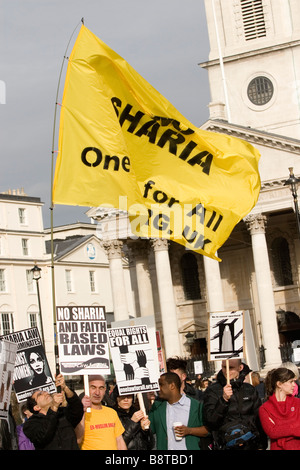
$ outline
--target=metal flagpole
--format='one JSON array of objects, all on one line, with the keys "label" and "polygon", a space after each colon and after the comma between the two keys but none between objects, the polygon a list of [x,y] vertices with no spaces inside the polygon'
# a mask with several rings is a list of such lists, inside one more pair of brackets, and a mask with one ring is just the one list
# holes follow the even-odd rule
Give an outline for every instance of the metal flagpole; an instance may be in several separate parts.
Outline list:
[{"label": "metal flagpole", "polygon": [[55,136],[56,124],[57,106],[59,105],[58,100],[61,78],[64,65],[66,59],[68,59],[66,55],[71,41],[76,30],[80,24],[80,23],[84,24],[84,18],[82,18],[75,28],[71,35],[67,45],[61,66],[58,82],[56,96],[53,127],[52,146],[51,174],[51,200],[50,213],[51,235],[51,268],[52,290],[52,301],[53,313],[54,335],[54,350],[56,365],[56,374],[59,374],[58,346],[57,339],[56,309],[55,283],[54,262],[54,251],[53,228],[53,213],[54,209],[53,198],[53,190],[54,168],[54,154],[56,153],[54,149],[55,145]]}]

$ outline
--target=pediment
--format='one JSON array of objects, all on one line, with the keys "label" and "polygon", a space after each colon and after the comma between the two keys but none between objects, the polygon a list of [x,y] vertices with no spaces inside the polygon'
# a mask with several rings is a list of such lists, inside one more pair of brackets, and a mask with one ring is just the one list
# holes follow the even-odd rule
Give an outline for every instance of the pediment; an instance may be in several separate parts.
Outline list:
[{"label": "pediment", "polygon": [[96,236],[92,235],[87,237],[81,237],[77,239],[71,240],[62,240],[57,242],[57,249],[55,252],[55,240],[54,243],[55,262],[64,263],[96,264],[108,264],[108,259],[106,254],[99,240]]},{"label": "pediment", "polygon": [[260,145],[263,147],[270,147],[273,149],[283,150],[290,153],[297,153],[299,156],[300,146],[300,141],[292,138],[277,134],[270,133],[266,131],[261,130],[229,123],[227,121],[210,119],[201,126],[201,129],[214,132],[230,135],[247,141],[255,145]]},{"label": "pediment", "polygon": [[198,321],[199,320],[193,320],[191,321],[186,323],[178,330],[180,334],[194,333],[199,332],[207,331],[207,327],[208,328],[206,323]]}]

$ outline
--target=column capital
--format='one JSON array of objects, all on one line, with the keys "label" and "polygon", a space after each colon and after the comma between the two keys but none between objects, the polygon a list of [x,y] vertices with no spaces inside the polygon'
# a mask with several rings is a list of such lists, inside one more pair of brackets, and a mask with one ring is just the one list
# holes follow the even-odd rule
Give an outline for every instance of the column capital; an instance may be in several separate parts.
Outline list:
[{"label": "column capital", "polygon": [[123,241],[119,240],[104,240],[106,241],[101,241],[101,245],[104,249],[108,257],[108,259],[122,258]]},{"label": "column capital", "polygon": [[162,238],[158,238],[156,239],[151,239],[150,242],[155,252],[156,251],[168,251],[169,241],[166,239]]},{"label": "column capital", "polygon": [[254,215],[255,214],[251,214],[249,215],[248,215],[243,219],[246,224],[249,231],[251,235],[253,235],[259,233],[265,233],[267,224],[267,216],[262,214],[258,214]]}]

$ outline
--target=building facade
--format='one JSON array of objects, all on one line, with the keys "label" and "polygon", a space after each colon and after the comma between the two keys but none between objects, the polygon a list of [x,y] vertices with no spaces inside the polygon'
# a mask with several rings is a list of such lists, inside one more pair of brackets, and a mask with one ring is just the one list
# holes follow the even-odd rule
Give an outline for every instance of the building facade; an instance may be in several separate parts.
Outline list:
[{"label": "building facade", "polygon": [[[187,250],[181,245],[162,239],[137,239],[132,235],[126,212],[102,208],[90,208],[86,217],[94,222],[54,228],[55,305],[104,305],[111,321],[122,321],[133,317],[154,316],[166,356],[206,353],[208,345],[208,317],[210,312],[241,310],[249,312],[256,359],[251,367],[268,369],[279,365],[282,360],[280,346],[284,344],[300,345],[300,239],[293,197],[286,183],[291,167],[296,175],[300,175],[300,6],[298,0],[205,0],[210,47],[208,61],[201,64],[208,72],[211,94],[209,119],[200,128],[241,138],[255,146],[261,153],[259,168],[262,183],[259,199],[254,209],[236,227],[218,253],[220,262]],[[43,269],[40,282],[42,311],[46,348],[49,357],[53,357],[53,291],[51,281],[50,231],[43,229],[40,200],[19,195],[0,195],[0,292],[1,334],[12,328],[16,331],[39,323],[39,309],[36,287],[29,276],[35,262]]]},{"label": "building facade", "polygon": [[[43,228],[42,208],[43,204],[39,197],[29,197],[22,190],[0,194],[0,335],[33,327],[38,327],[51,369],[55,372],[54,327],[56,306],[104,306],[109,324],[113,319],[113,307],[108,259],[96,233],[97,226],[88,222],[53,228],[54,262],[53,266],[54,278],[52,277],[51,230]],[[134,306],[127,258],[123,257],[122,264],[125,286],[128,293],[128,316],[134,316]],[[38,265],[41,277],[38,281],[34,281],[32,269]]]},{"label": "building facade", "polygon": [[[207,351],[209,312],[240,310],[249,311],[257,358],[264,352],[264,370],[280,365],[282,359],[280,345],[290,343],[296,344],[300,337],[299,268],[300,254],[299,235],[293,197],[286,183],[291,167],[296,175],[300,175],[300,101],[299,97],[300,3],[292,0],[205,0],[210,47],[209,60],[201,64],[208,72],[211,94],[209,120],[200,127],[204,129],[238,137],[253,144],[261,153],[259,168],[262,184],[258,203],[249,215],[236,226],[228,240],[219,251],[220,263],[186,250],[181,246],[165,240],[133,240],[126,230],[120,231],[120,218],[126,224],[126,215],[117,213],[118,226],[111,211],[92,209],[89,214],[106,227],[107,246],[113,243],[132,255],[131,264],[136,268],[136,276],[144,279],[138,287],[141,315],[154,312],[158,329],[161,329],[166,355],[184,354],[191,348],[185,341],[187,333],[193,341],[191,353]],[[141,309],[143,299],[147,299],[147,308]]]},{"label": "building facade", "polygon": [[210,106],[211,118],[225,118],[232,123],[268,132],[298,139],[300,138],[300,74],[299,69],[300,47],[300,6],[298,0],[205,0],[210,47],[209,60],[202,65],[208,72],[211,95]]},{"label": "building facade", "polygon": [[32,270],[35,260],[38,264],[43,258],[45,253],[42,235],[43,231],[42,218],[42,204],[39,198],[25,197],[23,191],[19,191],[14,194],[0,194],[0,315],[0,334],[4,334],[34,326],[41,326],[36,286],[32,276]]}]

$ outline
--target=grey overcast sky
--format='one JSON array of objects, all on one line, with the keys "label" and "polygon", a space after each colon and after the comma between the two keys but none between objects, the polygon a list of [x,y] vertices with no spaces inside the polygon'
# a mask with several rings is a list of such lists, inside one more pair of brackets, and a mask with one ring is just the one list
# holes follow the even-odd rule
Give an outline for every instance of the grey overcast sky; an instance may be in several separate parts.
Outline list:
[{"label": "grey overcast sky", "polygon": [[[197,64],[208,59],[209,45],[204,4],[204,0],[115,0],[0,0],[0,80],[6,84],[6,101],[0,104],[1,153],[0,192],[23,187],[27,195],[41,198],[44,204],[43,215],[45,228],[50,226],[51,158],[55,101],[60,69],[68,42],[73,31],[78,25],[69,48],[69,55],[79,30],[82,16],[87,27],[128,62],[153,86],[162,94],[188,119],[195,125],[200,126],[208,117],[208,106],[210,99],[207,72]],[[88,222],[85,212],[87,208],[56,205],[54,211],[54,226],[80,221]],[[60,97],[63,91],[66,67],[65,63],[60,89]],[[56,149],[59,114],[56,124]]]}]

